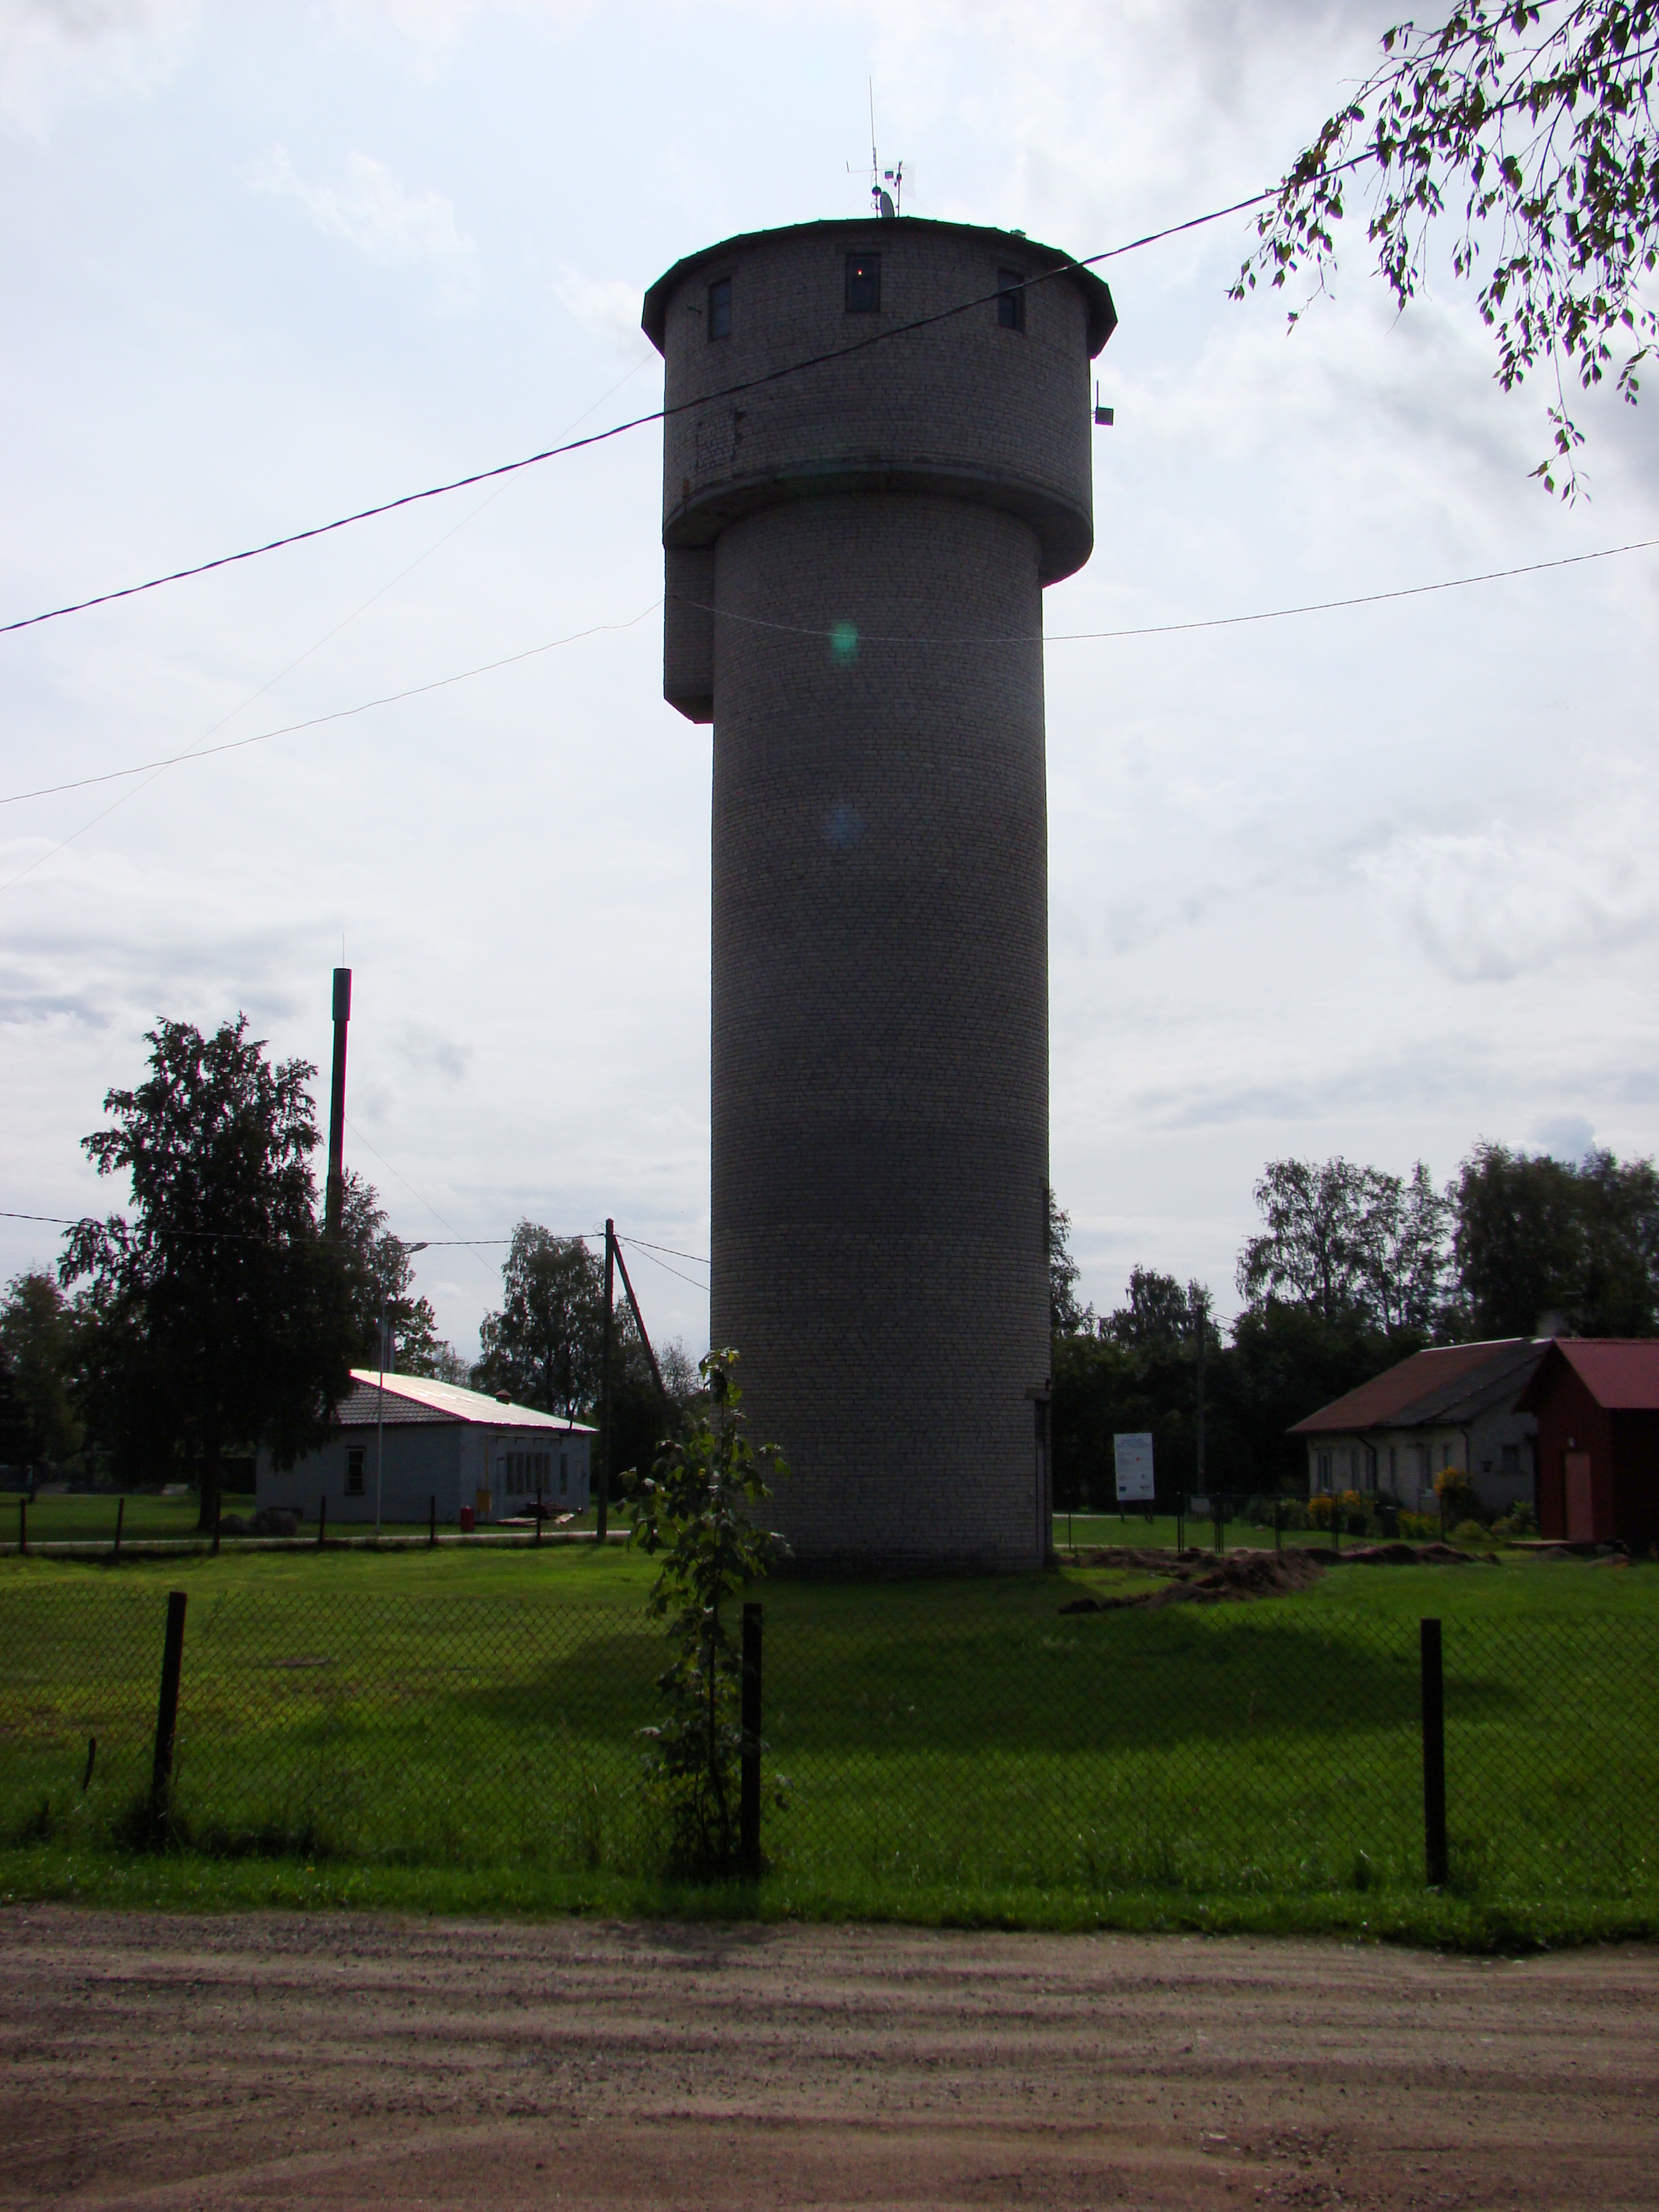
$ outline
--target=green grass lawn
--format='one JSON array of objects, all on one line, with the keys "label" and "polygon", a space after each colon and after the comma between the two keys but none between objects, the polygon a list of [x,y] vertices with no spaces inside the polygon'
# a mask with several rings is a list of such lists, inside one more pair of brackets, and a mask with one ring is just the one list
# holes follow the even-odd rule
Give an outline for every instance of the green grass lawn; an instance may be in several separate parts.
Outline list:
[{"label": "green grass lawn", "polygon": [[[908,1583],[781,1581],[765,1590],[768,1772],[788,1778],[785,1806],[767,1811],[768,1874],[758,1887],[698,1891],[699,1909],[1079,1924],[1338,1927],[1471,1942],[1659,1931],[1659,1568],[1507,1556],[1498,1566],[1334,1569],[1304,1594],[1246,1605],[1062,1615],[1068,1597],[1149,1588],[1145,1577],[1069,1565],[1047,1576]],[[195,1903],[324,1897],[459,1908],[688,1910],[688,1893],[663,1879],[663,1843],[640,1787],[641,1729],[653,1719],[663,1644],[641,1611],[653,1569],[635,1553],[455,1547],[435,1552],[242,1553],[161,1561],[0,1561],[0,1892]],[[175,1802],[190,1849],[158,1855],[118,1845],[149,1771],[167,1589],[189,1593]],[[1453,1886],[1444,1897],[1423,1886],[1417,1621],[1428,1613],[1445,1622]]]}]

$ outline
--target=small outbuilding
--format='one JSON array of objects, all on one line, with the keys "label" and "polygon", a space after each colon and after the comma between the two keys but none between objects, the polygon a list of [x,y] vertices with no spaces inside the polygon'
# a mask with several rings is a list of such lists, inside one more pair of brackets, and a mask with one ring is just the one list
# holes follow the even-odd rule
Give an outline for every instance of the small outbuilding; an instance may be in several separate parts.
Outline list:
[{"label": "small outbuilding", "polygon": [[274,1469],[268,1453],[260,1454],[256,1479],[258,1507],[285,1509],[313,1519],[324,1504],[330,1522],[425,1522],[434,1507],[439,1520],[453,1524],[465,1507],[481,1524],[534,1510],[538,1497],[550,1514],[582,1510],[589,1504],[592,1427],[447,1382],[372,1370],[353,1370],[351,1391],[335,1410],[328,1440],[284,1472]]},{"label": "small outbuilding", "polygon": [[1538,1423],[1538,1510],[1541,1535],[1560,1540],[1622,1544],[1643,1553],[1659,1543],[1659,1339],[1558,1339],[1552,1340],[1519,1403]]},{"label": "small outbuilding", "polygon": [[1536,1419],[1516,1404],[1548,1347],[1549,1339],[1517,1338],[1426,1349],[1398,1364],[1293,1425],[1289,1433],[1307,1441],[1310,1495],[1346,1490],[1390,1496],[1411,1510],[1432,1509],[1435,1477],[1454,1468],[1465,1472],[1483,1508],[1498,1516],[1520,1503],[1534,1504]]}]

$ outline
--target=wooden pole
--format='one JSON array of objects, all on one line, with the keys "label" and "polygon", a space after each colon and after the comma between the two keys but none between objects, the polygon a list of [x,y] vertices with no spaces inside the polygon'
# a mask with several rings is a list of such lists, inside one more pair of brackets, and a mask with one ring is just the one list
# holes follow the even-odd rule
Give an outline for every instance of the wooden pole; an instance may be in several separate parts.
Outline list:
[{"label": "wooden pole", "polygon": [[613,1218],[605,1220],[605,1309],[601,1383],[601,1414],[597,1490],[596,1537],[601,1546],[607,1539],[610,1470],[612,1420],[612,1359],[616,1245]]},{"label": "wooden pole", "polygon": [[1439,1619],[1424,1618],[1419,1622],[1422,1716],[1424,1806],[1426,1879],[1431,1886],[1443,1888],[1449,1879],[1444,1755],[1444,1717],[1442,1624]]},{"label": "wooden pole", "polygon": [[173,1769],[180,1682],[186,1593],[173,1590],[168,1598],[153,1766],[150,1807],[152,1822],[158,1825],[165,1819]]},{"label": "wooden pole", "polygon": [[750,1879],[757,1878],[761,1870],[762,1691],[763,1608],[760,1603],[751,1602],[744,1605],[742,1616],[741,1749],[739,1804],[739,1854],[743,1873]]}]

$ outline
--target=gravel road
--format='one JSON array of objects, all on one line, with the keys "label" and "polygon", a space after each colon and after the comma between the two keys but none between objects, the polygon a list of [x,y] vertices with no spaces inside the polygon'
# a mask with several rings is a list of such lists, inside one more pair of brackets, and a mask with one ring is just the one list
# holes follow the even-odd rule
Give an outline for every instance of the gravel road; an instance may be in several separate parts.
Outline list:
[{"label": "gravel road", "polygon": [[809,2207],[1659,2207],[1659,1953],[1632,1948],[1498,1964],[1310,1942],[934,1933],[904,1929],[481,1923],[332,1915],[177,1917],[15,1907],[0,1916],[0,2206]]}]

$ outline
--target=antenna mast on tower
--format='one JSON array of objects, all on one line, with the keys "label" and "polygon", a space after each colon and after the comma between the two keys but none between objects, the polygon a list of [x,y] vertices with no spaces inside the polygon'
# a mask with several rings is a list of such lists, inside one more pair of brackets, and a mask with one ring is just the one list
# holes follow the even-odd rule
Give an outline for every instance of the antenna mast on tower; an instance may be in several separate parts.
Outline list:
[{"label": "antenna mast on tower", "polygon": [[902,160],[893,169],[880,170],[878,154],[873,104],[873,81],[872,77],[868,82],[872,146],[872,203],[884,219],[895,219],[902,210],[903,167]]}]

